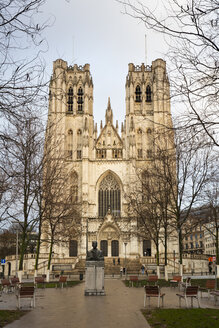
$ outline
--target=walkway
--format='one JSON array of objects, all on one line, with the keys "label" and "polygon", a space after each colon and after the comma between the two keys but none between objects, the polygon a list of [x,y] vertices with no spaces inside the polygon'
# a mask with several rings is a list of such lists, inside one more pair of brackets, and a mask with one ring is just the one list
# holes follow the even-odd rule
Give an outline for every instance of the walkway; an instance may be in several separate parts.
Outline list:
[{"label": "walkway", "polygon": [[[57,289],[38,289],[36,296],[36,308],[28,313],[20,319],[6,326],[8,328],[99,328],[148,328],[150,327],[140,311],[143,307],[144,288],[127,288],[120,279],[105,279],[105,284],[106,296],[84,296],[84,283],[71,288]],[[178,288],[162,288],[162,292],[166,294],[164,300],[164,308],[179,308],[179,303],[176,293],[179,293]],[[0,302],[0,309],[16,309],[16,299],[13,293],[8,295],[3,295],[3,302]],[[219,301],[215,307],[214,302],[212,298],[208,301],[207,293],[203,294],[206,297],[201,298],[201,307],[206,308],[219,308]],[[157,307],[157,298],[150,301],[152,307]],[[194,299],[194,307],[197,307],[197,303]],[[29,310],[29,302],[27,307],[22,308]],[[182,300],[182,306],[186,305]]]},{"label": "walkway", "polygon": [[140,311],[143,306],[143,288],[126,288],[120,280],[112,280],[105,280],[105,284],[106,296],[84,296],[84,283],[72,288],[56,289],[41,289],[37,290],[36,308],[20,319],[6,326],[8,328],[80,328],[148,328],[149,326]]}]

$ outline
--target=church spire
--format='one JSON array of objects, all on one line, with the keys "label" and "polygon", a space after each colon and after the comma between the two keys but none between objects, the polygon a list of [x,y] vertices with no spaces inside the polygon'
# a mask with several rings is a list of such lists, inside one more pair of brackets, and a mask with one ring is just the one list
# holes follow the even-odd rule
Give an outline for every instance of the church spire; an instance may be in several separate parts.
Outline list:
[{"label": "church spire", "polygon": [[105,116],[105,123],[107,124],[109,121],[112,125],[113,123],[113,115],[111,107],[110,98],[109,96],[108,98],[108,103]]}]

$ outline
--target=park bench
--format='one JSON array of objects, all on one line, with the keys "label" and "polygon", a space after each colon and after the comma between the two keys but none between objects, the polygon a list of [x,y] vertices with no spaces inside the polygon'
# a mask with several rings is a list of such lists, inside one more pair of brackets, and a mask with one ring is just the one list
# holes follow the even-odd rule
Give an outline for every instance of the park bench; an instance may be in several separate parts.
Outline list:
[{"label": "park bench", "polygon": [[182,276],[178,275],[177,276],[173,276],[173,279],[170,280],[170,287],[174,287],[178,286],[180,290],[180,286],[182,282]]},{"label": "park bench", "polygon": [[219,290],[215,290],[213,291],[212,292],[211,290],[210,295],[214,296],[215,306],[217,302],[217,298],[219,298]]},{"label": "park bench", "polygon": [[187,288],[189,286],[191,286],[191,277],[187,277],[184,283],[183,280],[180,285],[182,286],[180,287]]},{"label": "park bench", "polygon": [[138,287],[139,279],[138,281],[138,276],[130,276],[129,279],[129,288],[131,284],[132,288],[134,284],[134,281]]},{"label": "park bench", "polygon": [[67,277],[65,276],[60,276],[59,279],[58,283],[56,285],[56,289],[58,284],[59,284],[60,287],[60,284],[62,289],[64,284],[67,286]]},{"label": "park bench", "polygon": [[215,281],[214,279],[210,279],[206,281],[206,286],[204,287],[200,287],[199,290],[201,293],[201,298],[202,296],[202,292],[208,292],[208,298],[210,298],[210,290],[214,290],[215,288]]},{"label": "park bench", "polygon": [[199,308],[200,306],[200,304],[198,294],[198,286],[188,286],[185,290],[183,294],[176,294],[179,298],[179,307],[181,307],[181,299],[183,298],[185,301],[187,309],[188,307],[188,299],[191,298],[191,307],[193,307],[193,299],[196,298],[198,303]]},{"label": "park bench", "polygon": [[35,307],[35,290],[34,286],[21,286],[19,290],[18,288],[18,294],[15,296],[17,296],[18,304],[18,309],[20,309],[21,305],[20,303],[21,299],[30,299],[31,301],[30,305],[31,307]]},{"label": "park bench", "polygon": [[45,287],[45,278],[43,277],[35,277],[35,284],[36,288],[38,288],[38,284],[42,284],[44,289]]},{"label": "park bench", "polygon": [[161,291],[159,287],[160,286],[144,286],[145,293],[144,296],[144,308],[146,305],[146,300],[148,297],[149,308],[150,306],[150,298],[153,297],[157,297],[158,299],[158,309],[160,306],[160,299],[162,299],[162,307],[164,304],[163,299],[165,295],[164,293],[161,293]]},{"label": "park bench", "polygon": [[157,284],[158,280],[158,276],[156,275],[151,276],[153,275],[149,276],[148,277],[148,282],[154,282],[155,286]]},{"label": "park bench", "polygon": [[16,289],[20,286],[20,282],[18,277],[15,277],[11,278],[11,287],[14,291]]},{"label": "park bench", "polygon": [[2,290],[3,292],[8,293],[10,291],[12,291],[12,286],[9,280],[10,279],[3,279],[1,280]]}]

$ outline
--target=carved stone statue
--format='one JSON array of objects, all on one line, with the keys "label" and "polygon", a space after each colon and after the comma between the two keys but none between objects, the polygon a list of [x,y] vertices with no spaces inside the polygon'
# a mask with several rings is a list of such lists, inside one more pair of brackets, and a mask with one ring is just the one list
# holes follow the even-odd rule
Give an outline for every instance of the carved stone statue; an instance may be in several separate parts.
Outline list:
[{"label": "carved stone statue", "polygon": [[93,241],[92,244],[93,249],[89,250],[87,254],[86,261],[104,261],[104,258],[102,254],[102,251],[97,249],[97,241]]}]

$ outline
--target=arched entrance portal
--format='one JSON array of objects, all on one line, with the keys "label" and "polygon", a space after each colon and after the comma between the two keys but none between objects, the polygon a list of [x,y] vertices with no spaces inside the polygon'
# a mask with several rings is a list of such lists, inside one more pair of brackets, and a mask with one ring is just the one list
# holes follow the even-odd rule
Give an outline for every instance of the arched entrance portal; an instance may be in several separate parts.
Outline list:
[{"label": "arched entrance portal", "polygon": [[112,224],[108,224],[104,226],[103,227],[99,233],[98,239],[99,241],[100,248],[102,251],[104,256],[107,257],[115,256],[119,256],[120,252],[119,245],[120,247],[120,241],[119,243],[120,237],[120,235],[117,227]]}]

